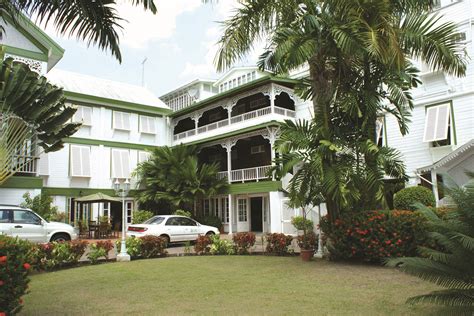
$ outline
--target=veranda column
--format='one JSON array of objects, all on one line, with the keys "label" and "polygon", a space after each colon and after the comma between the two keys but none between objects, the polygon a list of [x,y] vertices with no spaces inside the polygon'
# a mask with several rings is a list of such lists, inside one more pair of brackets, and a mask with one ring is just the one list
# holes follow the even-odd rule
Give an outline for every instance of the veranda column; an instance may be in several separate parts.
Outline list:
[{"label": "veranda column", "polygon": [[233,233],[233,210],[232,195],[230,194],[228,194],[228,198],[229,216],[229,235],[232,235]]},{"label": "veranda column", "polygon": [[275,96],[274,87],[272,83],[270,91],[270,101],[271,113],[274,113],[275,101]]},{"label": "veranda column", "polygon": [[433,170],[435,169],[431,170],[431,174],[432,188],[433,193],[435,198],[436,204],[437,207],[439,204],[438,184],[437,181],[437,174],[435,170]]},{"label": "veranda column", "polygon": [[[225,149],[226,149],[227,155],[227,176],[228,182],[230,185],[231,181],[231,174],[232,168],[231,155],[232,149],[235,145],[237,141],[236,139],[229,139],[222,143],[221,142],[221,146]],[[229,217],[229,234],[233,233],[232,209],[233,211],[232,195],[230,194],[228,195]]]},{"label": "veranda column", "polygon": [[[271,162],[271,166],[274,167],[275,165],[275,161],[274,163],[276,156],[274,146],[279,133],[279,128],[268,128],[267,126],[267,133],[266,133],[262,136],[266,139],[268,139],[270,144]],[[272,180],[275,180],[275,172],[273,172],[272,175]]]},{"label": "veranda column", "polygon": [[195,113],[191,118],[195,123],[195,135],[199,134],[198,133],[198,130],[199,120],[202,116],[204,114],[199,112],[197,113]]}]

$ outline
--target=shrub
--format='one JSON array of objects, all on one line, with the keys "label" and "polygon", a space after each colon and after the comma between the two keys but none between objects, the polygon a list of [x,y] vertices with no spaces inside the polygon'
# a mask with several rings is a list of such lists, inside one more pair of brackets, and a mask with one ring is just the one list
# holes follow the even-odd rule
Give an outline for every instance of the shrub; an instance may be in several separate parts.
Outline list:
[{"label": "shrub", "polygon": [[194,249],[195,253],[200,255],[209,253],[210,249],[211,240],[209,236],[205,235],[199,235],[194,246]]},{"label": "shrub", "polygon": [[49,196],[45,194],[39,194],[32,198],[29,192],[26,192],[23,196],[24,200],[21,204],[22,207],[28,208],[32,210],[38,214],[42,217],[47,220],[53,220],[58,214],[58,208],[53,205],[53,199]]},{"label": "shrub", "polygon": [[[132,258],[136,258],[140,256],[141,254],[141,249],[142,239],[133,237],[128,237],[130,238],[126,238],[126,244],[127,252]],[[120,254],[121,246],[121,240],[117,240],[116,243],[116,252]]]},{"label": "shrub", "polygon": [[103,241],[97,241],[95,245],[96,245],[97,248],[105,249],[104,250],[106,254],[105,256],[107,261],[109,258],[109,253],[114,247],[113,242],[109,240],[105,240]]},{"label": "shrub", "polygon": [[424,226],[426,220],[422,215],[417,212],[407,211],[396,211],[369,211],[343,215],[333,223],[328,220],[327,216],[322,219],[321,223],[321,227],[324,232],[331,258],[336,259],[358,259],[373,262],[379,262],[388,257],[410,256],[415,255],[417,246],[423,244],[425,239]]},{"label": "shrub", "polygon": [[305,218],[302,216],[297,216],[293,217],[291,222],[294,227],[298,230],[300,230],[313,231],[314,227],[313,221],[310,220]]},{"label": "shrub", "polygon": [[28,275],[30,268],[30,257],[32,246],[29,242],[15,238],[0,235],[0,314],[14,314],[19,312],[22,307],[22,296],[26,294],[27,292],[29,280]]},{"label": "shrub", "polygon": [[233,240],[237,254],[247,254],[249,253],[249,249],[254,246],[256,239],[256,237],[254,233],[248,232],[240,232],[242,233],[237,233],[233,235]]},{"label": "shrub", "polygon": [[90,261],[93,265],[94,264],[98,263],[99,259],[103,257],[106,261],[107,259],[107,252],[104,248],[100,247],[95,243],[90,245],[89,253],[88,253],[87,257]]},{"label": "shrub", "polygon": [[132,222],[132,224],[140,224],[144,222],[154,216],[154,213],[144,210],[133,211]]},{"label": "shrub", "polygon": [[304,235],[299,235],[297,238],[297,242],[300,249],[305,249],[307,250],[312,249],[317,250],[317,236],[313,231],[309,231]]},{"label": "shrub", "polygon": [[70,242],[69,242],[71,254],[71,262],[73,263],[77,263],[84,253],[87,248],[88,244],[87,241],[81,240],[75,240]]},{"label": "shrub", "polygon": [[166,254],[166,239],[156,236],[149,235],[147,236],[140,237],[141,241],[140,252],[142,257],[147,258],[151,258],[161,256],[165,254]]},{"label": "shrub", "polygon": [[234,246],[230,241],[226,240],[221,240],[219,235],[214,235],[210,236],[211,243],[210,247],[209,252],[214,255],[231,255],[235,253],[234,248]]},{"label": "shrub", "polygon": [[191,212],[180,209],[176,210],[173,214],[176,215],[190,217],[190,218],[192,217],[192,213]]},{"label": "shrub", "polygon": [[432,191],[424,187],[420,186],[411,187],[405,188],[401,190],[394,195],[394,208],[400,210],[409,210],[413,211],[417,209],[416,204],[420,203],[426,206],[435,206],[436,202]]},{"label": "shrub", "polygon": [[34,259],[33,264],[37,270],[50,270],[72,265],[77,264],[87,248],[88,242],[76,240],[69,242],[55,242],[37,245],[34,246],[32,252]]},{"label": "shrub", "polygon": [[281,233],[276,233],[270,234],[270,233],[266,235],[267,244],[266,247],[266,252],[272,254],[281,255],[285,255],[289,253],[289,246],[291,245],[293,238],[292,236],[283,234]]},{"label": "shrub", "polygon": [[201,224],[210,226],[215,227],[219,229],[221,229],[222,225],[222,222],[220,218],[216,216],[208,215],[210,216],[205,216],[200,219],[199,221]]}]

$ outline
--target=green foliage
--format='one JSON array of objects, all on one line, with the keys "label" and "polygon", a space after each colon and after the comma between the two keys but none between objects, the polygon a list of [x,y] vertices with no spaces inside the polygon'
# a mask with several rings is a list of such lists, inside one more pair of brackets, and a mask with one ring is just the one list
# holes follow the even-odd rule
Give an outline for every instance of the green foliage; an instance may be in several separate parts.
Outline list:
[{"label": "green foliage", "polygon": [[36,195],[33,199],[28,191],[23,195],[24,201],[20,206],[31,209],[42,217],[47,220],[51,220],[58,217],[58,208],[53,205],[53,199],[46,194],[42,194]]},{"label": "green foliage", "polygon": [[304,1],[283,0],[279,1],[256,0],[243,2],[231,17],[225,22],[217,58],[218,69],[222,70],[229,67],[252,50],[256,41],[267,37],[266,51],[260,56],[259,67],[282,74],[304,67],[309,67],[309,76],[300,80],[297,91],[303,99],[312,100],[314,109],[314,122],[286,123],[282,128],[282,140],[277,148],[282,154],[278,160],[283,175],[295,168],[295,184],[313,188],[322,193],[332,222],[345,210],[375,209],[384,199],[384,181],[385,175],[402,182],[406,180],[405,167],[400,155],[396,150],[386,147],[379,148],[374,142],[377,118],[382,113],[395,116],[402,134],[407,134],[410,112],[413,107],[413,100],[410,90],[420,84],[418,70],[411,63],[410,58],[420,58],[434,69],[442,70],[454,75],[464,75],[466,68],[466,60],[461,47],[455,40],[458,32],[456,24],[441,22],[442,17],[430,15],[431,1]]},{"label": "green foliage", "polygon": [[138,195],[139,202],[144,204],[165,202],[174,207],[179,207],[188,208],[193,205],[195,200],[225,193],[228,187],[227,179],[218,179],[217,174],[219,170],[217,164],[199,164],[198,161],[196,148],[192,146],[179,145],[179,146],[170,147],[164,146],[155,148],[152,152],[150,159],[138,165],[135,172],[139,180],[139,185],[142,189]]},{"label": "green foliage", "polygon": [[[37,23],[46,24],[53,24],[59,34],[71,37],[76,37],[87,42],[88,45],[95,44],[102,50],[110,50],[120,63],[122,59],[119,43],[119,33],[122,29],[121,23],[125,20],[116,14],[119,9],[119,4],[114,2],[90,1],[42,1],[28,0],[18,1],[8,0],[2,2],[2,7],[1,16],[3,22],[7,16],[13,19],[13,24],[20,23],[18,21],[26,18],[22,13],[26,14],[26,16],[34,16]],[[153,0],[134,0],[125,2],[135,6],[139,6],[156,15],[157,9]],[[4,28],[0,27],[0,35],[4,36]]]},{"label": "green foliage", "polygon": [[206,235],[199,235],[196,241],[194,246],[194,250],[196,254],[201,255],[209,253],[210,249],[211,241],[210,237]]},{"label": "green foliage", "polygon": [[291,222],[292,224],[297,230],[312,231],[314,227],[314,222],[308,219],[303,216],[296,216],[292,218]]},{"label": "green foliage", "polygon": [[235,249],[237,254],[241,255],[245,254],[249,254],[249,250],[254,246],[256,241],[256,237],[255,233],[249,232],[241,232],[233,235],[232,238],[234,243]]},{"label": "green foliage", "polygon": [[219,229],[222,227],[222,222],[220,218],[216,216],[210,215],[209,215],[198,219],[199,223],[203,224],[204,225],[215,227]]},{"label": "green foliage", "polygon": [[220,239],[220,235],[212,235],[211,237],[210,235],[211,244],[209,250],[210,253],[214,255],[231,255],[235,254],[235,252],[234,245],[229,241]]},{"label": "green foliage", "polygon": [[29,280],[28,275],[30,268],[30,252],[32,245],[28,242],[23,240],[11,238],[0,234],[0,314],[12,315],[17,313],[21,310],[23,302],[22,298],[27,292]]},{"label": "green foliage", "polygon": [[172,214],[176,215],[183,216],[191,218],[192,217],[192,213],[191,212],[180,209],[177,210]]},{"label": "green foliage", "polygon": [[326,217],[323,218],[320,225],[326,239],[326,243],[332,259],[355,259],[373,262],[380,262],[388,257],[397,257],[415,255],[417,247],[423,244],[426,236],[424,229],[425,218],[420,214],[416,212],[406,211],[368,211],[362,212],[344,214],[339,218],[332,222]]},{"label": "green foliage", "polygon": [[414,186],[405,188],[397,192],[394,196],[394,205],[395,209],[404,210],[416,210],[417,208],[416,204],[420,203],[426,206],[435,206],[436,202],[432,191],[422,186]]},{"label": "green foliage", "polygon": [[97,244],[91,244],[90,247],[87,257],[93,265],[98,263],[100,258],[102,258],[106,259],[107,257],[107,253],[105,249],[101,247],[98,247]]},{"label": "green foliage", "polygon": [[472,179],[465,187],[449,189],[449,194],[457,206],[454,210],[447,212],[441,217],[429,207],[423,207],[419,209],[428,219],[429,240],[434,243],[434,247],[418,247],[421,257],[407,257],[388,261],[388,266],[398,267],[403,271],[419,277],[424,280],[432,282],[447,289],[432,292],[428,294],[416,296],[409,299],[407,303],[429,303],[466,309],[468,313],[474,312],[474,182]]},{"label": "green foliage", "polygon": [[152,258],[162,256],[167,253],[166,252],[166,239],[161,237],[149,235],[147,236],[140,237],[141,241],[141,245],[140,249],[141,255],[144,258]]},{"label": "green foliage", "polygon": [[[127,252],[131,257],[132,258],[138,258],[141,254],[141,247],[142,241],[140,238],[130,237],[126,239],[126,244]],[[116,249],[117,253],[120,253],[121,247],[121,240],[117,240],[116,243]]]},{"label": "green foliage", "polygon": [[266,252],[270,254],[273,254],[281,256],[286,255],[290,253],[289,248],[293,240],[293,236],[287,235],[280,233],[276,233],[270,234],[270,233],[266,235],[267,246],[266,244]]},{"label": "green foliage", "polygon": [[77,264],[79,260],[85,252],[88,245],[87,241],[79,240],[76,240],[68,242],[54,242],[36,245],[32,249],[32,263],[37,270],[51,270],[73,265]]},{"label": "green foliage", "polygon": [[154,216],[154,215],[152,212],[144,210],[136,210],[138,211],[133,211],[132,222],[134,224],[139,224],[144,222]]}]

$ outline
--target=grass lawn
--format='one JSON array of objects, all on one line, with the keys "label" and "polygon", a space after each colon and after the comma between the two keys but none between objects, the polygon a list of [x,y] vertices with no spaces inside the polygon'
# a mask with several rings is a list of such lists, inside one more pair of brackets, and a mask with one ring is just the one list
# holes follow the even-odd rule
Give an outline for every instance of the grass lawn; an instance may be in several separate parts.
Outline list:
[{"label": "grass lawn", "polygon": [[25,305],[22,313],[39,315],[54,314],[183,314],[270,314],[357,315],[384,315],[431,314],[440,310],[426,306],[408,306],[403,303],[408,297],[434,290],[435,286],[392,269],[381,267],[321,261],[304,263],[296,257],[230,256],[185,257],[135,261],[128,263],[115,263],[81,267],[56,272],[36,274],[31,277],[30,293],[24,297]]}]

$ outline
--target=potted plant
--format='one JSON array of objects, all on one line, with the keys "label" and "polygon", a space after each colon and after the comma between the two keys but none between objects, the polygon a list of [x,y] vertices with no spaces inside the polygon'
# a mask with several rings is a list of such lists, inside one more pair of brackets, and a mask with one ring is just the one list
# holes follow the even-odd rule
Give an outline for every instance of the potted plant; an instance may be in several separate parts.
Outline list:
[{"label": "potted plant", "polygon": [[296,216],[292,218],[292,223],[295,228],[300,232],[297,239],[300,250],[300,256],[303,261],[309,261],[314,254],[316,243],[316,236],[313,230],[314,225],[312,221],[306,218],[306,211],[305,207],[302,207],[303,216]]}]

